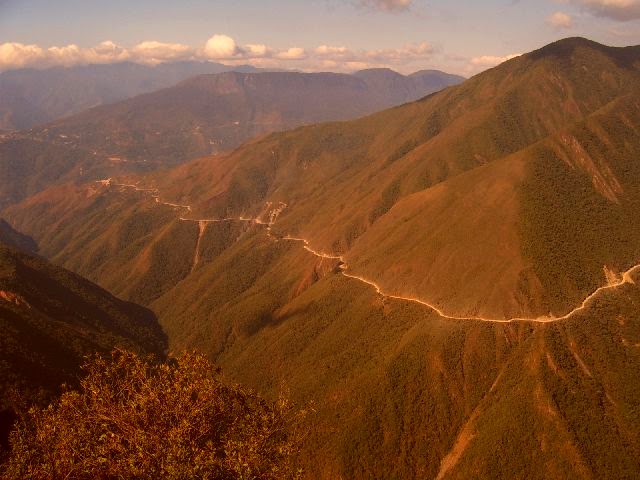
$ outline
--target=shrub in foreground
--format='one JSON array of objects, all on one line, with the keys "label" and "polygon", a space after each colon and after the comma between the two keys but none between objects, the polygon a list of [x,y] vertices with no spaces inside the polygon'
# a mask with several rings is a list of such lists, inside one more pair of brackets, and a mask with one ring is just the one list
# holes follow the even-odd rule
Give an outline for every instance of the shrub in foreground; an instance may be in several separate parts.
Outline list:
[{"label": "shrub in foreground", "polygon": [[294,412],[284,396],[273,404],[238,386],[228,386],[220,381],[218,371],[201,355],[189,353],[167,363],[154,363],[129,352],[117,350],[107,359],[97,356],[89,360],[83,367],[87,375],[81,382],[81,390],[65,392],[59,400],[44,409],[32,408],[18,423],[11,435],[12,453],[0,477],[27,479],[100,479],[123,478],[159,479],[280,479],[297,478],[301,475],[292,462],[301,438],[299,426],[304,412]]}]

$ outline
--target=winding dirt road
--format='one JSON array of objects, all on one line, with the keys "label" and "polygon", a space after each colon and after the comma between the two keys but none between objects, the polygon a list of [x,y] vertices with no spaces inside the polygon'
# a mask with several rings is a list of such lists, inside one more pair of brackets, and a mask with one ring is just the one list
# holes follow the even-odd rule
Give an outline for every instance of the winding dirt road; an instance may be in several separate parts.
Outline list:
[{"label": "winding dirt road", "polygon": [[451,320],[473,320],[497,323],[528,322],[547,323],[565,320],[569,319],[586,308],[589,303],[602,292],[608,290],[617,288],[627,284],[635,284],[633,277],[634,274],[640,272],[640,265],[636,265],[623,273],[622,278],[618,282],[606,285],[595,290],[592,294],[585,298],[583,302],[568,313],[560,317],[550,316],[542,316],[535,318],[518,317],[507,319],[497,319],[475,316],[460,316],[448,314],[436,306],[418,298],[391,294],[384,291],[381,286],[374,281],[358,275],[347,272],[348,266],[343,257],[324,253],[315,250],[309,246],[309,242],[305,239],[288,236],[284,236],[284,240],[298,241],[303,243],[303,248],[314,255],[320,258],[341,260],[340,264],[341,274],[348,278],[354,279],[373,287],[377,293],[383,297],[416,303],[424,306],[436,312],[440,317]]},{"label": "winding dirt road", "polygon": [[[192,272],[199,261],[199,253],[201,240],[207,223],[216,223],[236,221],[249,222],[258,225],[266,226],[270,238],[275,241],[282,240],[302,243],[304,250],[319,258],[325,259],[338,260],[341,274],[346,277],[363,283],[373,288],[381,297],[419,304],[437,313],[440,317],[450,320],[472,320],[495,323],[531,322],[538,323],[548,323],[567,320],[581,312],[599,295],[603,292],[621,287],[627,284],[635,284],[633,277],[636,273],[640,273],[640,264],[634,266],[622,274],[621,278],[617,281],[598,288],[584,299],[582,303],[563,316],[541,316],[536,318],[518,317],[506,319],[499,319],[476,316],[463,316],[448,314],[437,306],[418,298],[392,294],[384,291],[382,287],[373,280],[348,272],[349,268],[344,257],[323,252],[313,249],[307,239],[287,235],[278,238],[272,234],[271,228],[275,223],[279,214],[286,208],[286,204],[280,203],[278,209],[268,210],[262,215],[267,214],[270,219],[266,222],[259,218],[251,218],[242,216],[219,219],[194,219],[180,216],[179,221],[198,222],[200,230]],[[161,201],[157,189],[144,189],[134,185],[115,183],[110,179],[96,182],[108,186],[112,185],[120,187],[131,188],[141,192],[152,192],[152,196],[157,203],[175,208],[180,208],[191,212],[192,208],[188,205],[182,205]],[[269,202],[267,206],[273,206]]]}]

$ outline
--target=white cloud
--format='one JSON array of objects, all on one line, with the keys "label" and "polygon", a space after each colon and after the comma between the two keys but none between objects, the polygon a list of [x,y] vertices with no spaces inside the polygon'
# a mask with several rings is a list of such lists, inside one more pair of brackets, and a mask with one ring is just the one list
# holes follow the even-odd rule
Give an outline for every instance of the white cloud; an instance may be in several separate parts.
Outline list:
[{"label": "white cloud", "polygon": [[120,46],[112,41],[105,41],[92,48],[82,48],[74,44],[45,48],[35,45],[26,45],[18,43],[8,43],[0,44],[0,71],[10,69],[26,67],[44,68],[55,65],[69,66],[96,63],[111,63],[127,61],[153,65],[169,61],[188,60],[214,60],[232,65],[247,64],[265,68],[292,68],[307,71],[329,70],[343,72],[347,72],[365,68],[388,67],[403,71],[411,71],[428,67],[431,60],[436,52],[430,44],[425,42],[405,45],[400,48],[376,50],[352,50],[345,46],[320,45],[314,48],[307,49],[300,47],[274,48],[264,44],[254,43],[246,45],[240,45],[230,36],[215,34],[200,48],[177,43],[167,43],[151,40],[142,42],[130,48]]},{"label": "white cloud", "polygon": [[547,23],[554,27],[558,29],[571,29],[573,26],[573,20],[571,16],[563,12],[559,11],[554,13],[547,18]]},{"label": "white cloud", "polygon": [[207,57],[213,59],[228,59],[233,58],[241,53],[234,39],[226,35],[215,34],[205,43],[204,52]]},{"label": "white cloud", "polygon": [[261,58],[270,56],[272,54],[272,50],[267,46],[263,44],[249,44],[245,46],[245,50],[250,57],[255,58]]},{"label": "white cloud", "polygon": [[522,54],[511,54],[504,56],[497,56],[487,55],[475,57],[471,59],[471,64],[477,67],[483,67],[488,68],[499,65],[504,62],[517,57]]},{"label": "white cloud", "polygon": [[12,42],[0,44],[0,70],[11,68],[19,68],[28,67],[40,61],[44,58],[44,50],[40,47],[36,45],[26,45],[19,43]]},{"label": "white cloud", "polygon": [[160,63],[167,61],[175,61],[193,58],[195,51],[193,48],[182,44],[166,43],[155,41],[145,41],[138,44],[131,49],[130,55],[134,58],[142,63],[149,63],[153,64]]},{"label": "white cloud", "polygon": [[414,0],[358,0],[357,3],[361,6],[377,10],[391,12],[395,12],[407,10],[412,6]]},{"label": "white cloud", "polygon": [[348,49],[345,47],[337,47],[325,45],[318,46],[314,51],[317,55],[323,56],[327,55],[328,56],[339,56],[348,53]]},{"label": "white cloud", "polygon": [[41,68],[59,65],[66,66],[94,63],[110,63],[128,60],[131,56],[130,52],[110,41],[105,41],[94,47],[85,49],[73,44],[59,47],[55,46],[46,49],[36,45],[27,45],[12,42],[0,44],[0,71],[8,69],[31,67]]},{"label": "white cloud", "polygon": [[88,63],[111,63],[125,61],[130,59],[131,55],[129,51],[111,41],[103,41],[95,47],[88,49],[85,54]]},{"label": "white cloud", "polygon": [[604,17],[619,21],[628,21],[640,19],[640,0],[567,0],[568,2],[582,7],[594,16]]},{"label": "white cloud", "polygon": [[83,57],[84,53],[78,46],[73,44],[61,47],[51,47],[46,50],[46,55],[51,63],[58,65],[69,66],[82,63],[84,59]]},{"label": "white cloud", "polygon": [[366,68],[389,67],[404,71],[413,71],[427,67],[429,62],[435,54],[435,50],[430,44],[426,43],[410,44],[394,49],[372,50],[352,50],[344,46],[334,46],[325,44],[311,49],[306,49],[299,47],[293,47],[282,49],[276,49],[262,46],[248,45],[239,48],[239,54],[232,59],[225,60],[226,63],[235,64],[247,63],[257,67],[268,68],[293,68],[305,71],[326,71],[349,72]]},{"label": "white cloud", "polygon": [[300,60],[306,58],[306,54],[305,49],[297,47],[293,47],[281,52],[276,54],[276,58],[287,60]]},{"label": "white cloud", "polygon": [[4,70],[29,67],[38,68],[44,68],[54,66],[68,66],[92,64],[101,64],[128,61],[149,64],[156,64],[168,61],[174,61],[195,58],[195,49],[186,45],[148,41],[142,42],[130,49],[119,46],[111,41],[104,41],[94,47],[82,48],[74,44],[45,48],[35,45],[26,45],[19,43],[6,43],[0,44],[0,71]]},{"label": "white cloud", "polygon": [[505,56],[485,55],[474,57],[469,60],[466,60],[462,58],[459,59],[460,62],[466,62],[466,64],[462,70],[464,75],[471,76],[517,57],[522,54],[510,54]]}]

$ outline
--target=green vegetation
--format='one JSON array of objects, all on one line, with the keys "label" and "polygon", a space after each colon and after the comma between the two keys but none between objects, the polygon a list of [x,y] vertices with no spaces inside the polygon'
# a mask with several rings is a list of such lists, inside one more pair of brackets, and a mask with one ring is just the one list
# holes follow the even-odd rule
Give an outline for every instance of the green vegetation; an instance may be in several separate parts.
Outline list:
[{"label": "green vegetation", "polygon": [[111,478],[167,479],[266,479],[281,480],[299,478],[302,472],[295,465],[293,457],[298,450],[302,432],[300,422],[306,412],[294,412],[288,400],[282,395],[275,403],[266,402],[250,391],[222,383],[213,365],[199,354],[184,354],[166,363],[149,362],[128,351],[115,350],[110,360],[95,356],[82,366],[87,376],[81,381],[81,390],[67,392],[45,409],[33,408],[22,418],[11,435],[12,452],[1,476],[8,479],[44,479],[55,478],[80,479]]},{"label": "green vegetation", "polygon": [[[633,260],[636,235],[626,235],[640,197],[632,187],[638,171],[631,160],[637,147],[633,101],[640,85],[636,71],[620,60],[621,50],[573,40],[550,49],[523,56],[427,98],[354,121],[313,125],[260,138],[226,155],[199,160],[170,172],[152,175],[142,182],[156,185],[166,198],[193,204],[195,218],[258,215],[268,202],[288,204],[275,226],[279,232],[308,238],[317,249],[351,255],[352,265],[365,267],[370,278],[385,279],[384,285],[435,302],[458,313],[482,313],[498,316],[540,315],[563,310],[602,283],[604,265],[619,270]],[[196,225],[168,225],[178,212],[149,206],[143,194],[134,208],[131,196],[115,201],[112,194],[96,195],[89,206],[86,191],[75,192],[78,204],[58,216],[49,190],[37,198],[7,210],[7,219],[37,240],[48,239],[42,253],[129,299],[149,304],[187,278],[197,236]],[[588,163],[564,167],[569,157],[582,155],[561,144],[563,132],[570,132],[596,160],[595,169],[604,176],[610,168],[615,178],[625,183],[620,205],[604,205],[599,191],[585,192],[592,171]],[[580,256],[572,253],[581,240],[596,243],[613,221],[618,232],[592,251],[593,262],[582,272]],[[599,209],[599,214],[581,221],[605,222],[573,237],[567,227],[580,215],[575,206]],[[455,207],[437,212],[429,208],[435,197],[447,197]],[[546,252],[564,258],[553,267],[565,273],[545,272]],[[608,252],[617,241],[627,242],[615,259]],[[570,189],[565,198],[552,198],[556,190],[564,197],[564,172]],[[577,124],[597,123],[596,127],[575,131]],[[542,148],[550,150],[542,160],[536,157]],[[611,112],[624,107],[625,113],[615,117]]]},{"label": "green vegetation", "polygon": [[[629,125],[628,118],[640,118],[640,112],[636,107],[625,105],[626,99],[580,125],[564,136],[571,145],[544,144],[532,149],[528,175],[522,189],[522,205],[521,224],[524,254],[533,262],[535,271],[548,294],[549,307],[554,314],[564,311],[604,283],[603,266],[618,272],[626,270],[640,259],[640,226],[636,220],[640,199],[637,180],[640,176],[640,166],[637,161],[637,152],[640,147],[640,130]],[[620,185],[615,198],[607,198],[603,185]],[[575,162],[593,162],[593,167],[576,168]],[[573,164],[565,162],[568,157]]]},{"label": "green vegetation", "polygon": [[58,392],[62,383],[74,385],[84,356],[96,352],[105,352],[119,346],[142,353],[148,352],[163,355],[166,345],[166,338],[152,312],[140,306],[118,300],[109,293],[77,275],[54,266],[43,260],[0,245],[0,291],[4,293],[0,300],[0,448],[4,447],[14,408],[15,393],[30,402],[45,402]]}]

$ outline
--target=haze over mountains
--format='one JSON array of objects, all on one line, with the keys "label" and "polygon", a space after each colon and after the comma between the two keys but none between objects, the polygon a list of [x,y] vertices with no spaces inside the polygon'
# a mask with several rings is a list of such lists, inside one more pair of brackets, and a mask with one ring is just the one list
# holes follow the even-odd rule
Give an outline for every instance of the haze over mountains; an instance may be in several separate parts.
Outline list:
[{"label": "haze over mountains", "polygon": [[[167,171],[51,186],[64,177],[42,179],[32,191],[43,190],[5,209],[3,215],[21,232],[34,238],[43,256],[86,277],[124,299],[144,304],[158,316],[173,350],[198,347],[234,378],[269,395],[276,395],[281,378],[286,380],[296,401],[316,400],[318,413],[304,455],[309,478],[633,478],[640,475],[640,309],[639,269],[640,257],[640,163],[640,47],[612,48],[574,37],[551,44],[421,100],[351,121],[307,126],[254,139],[231,152],[196,159]],[[254,77],[227,74],[215,78],[214,86],[234,91]],[[193,91],[194,84],[213,89],[209,77],[198,77],[168,91]],[[378,85],[394,81],[386,72],[359,73]],[[155,105],[189,105],[190,96],[171,103],[152,102],[138,111],[157,112]],[[69,172],[87,162],[67,156]],[[92,115],[126,103],[81,114]]]},{"label": "haze over mountains", "polygon": [[230,67],[222,64],[211,62],[185,62],[165,62],[156,66],[149,66],[127,62],[104,65],[92,65],[69,67],[54,67],[42,70],[30,69],[12,70],[0,73],[0,130],[19,130],[31,128],[96,106],[111,103],[141,94],[168,87],[195,75],[219,73],[232,70],[247,72],[253,72],[258,70],[248,66]]},{"label": "haze over mountains", "polygon": [[194,77],[173,87],[140,96],[118,103],[95,108],[39,128],[2,135],[0,139],[0,205],[6,205],[38,191],[48,184],[74,180],[85,181],[130,172],[147,171],[165,166],[172,166],[193,158],[234,148],[252,137],[309,123],[354,118],[384,108],[416,99],[461,81],[461,77],[434,71],[422,71],[408,77],[383,69],[365,71],[352,75],[325,73],[304,74],[291,72],[253,73],[232,72]]}]

